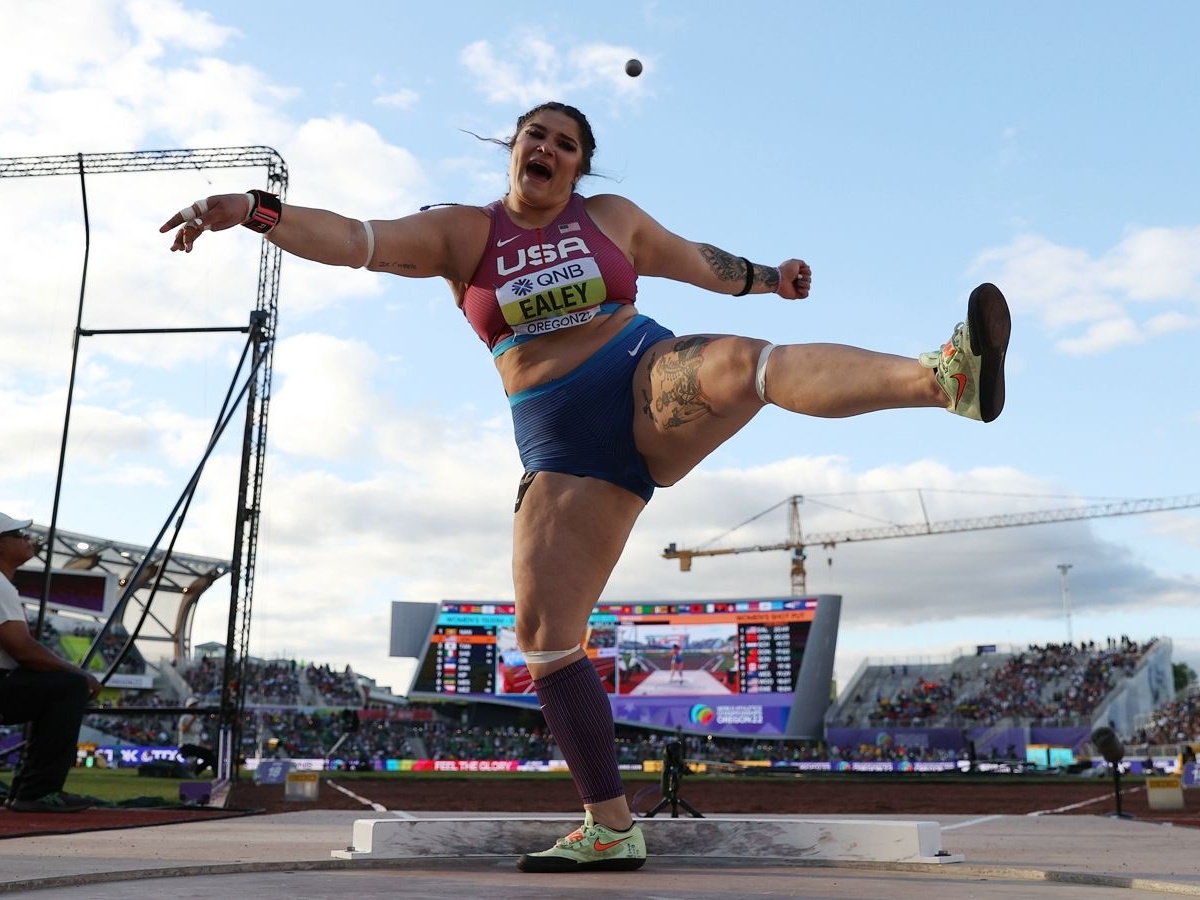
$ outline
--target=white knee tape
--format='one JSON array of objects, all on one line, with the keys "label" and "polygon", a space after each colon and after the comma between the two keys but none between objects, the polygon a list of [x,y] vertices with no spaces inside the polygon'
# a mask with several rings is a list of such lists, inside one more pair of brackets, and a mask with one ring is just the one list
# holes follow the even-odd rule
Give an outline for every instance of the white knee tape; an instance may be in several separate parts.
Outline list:
[{"label": "white knee tape", "polygon": [[768,360],[771,353],[776,347],[772,344],[767,344],[761,351],[757,366],[755,386],[759,397],[764,403],[768,403],[766,395],[766,372]]},{"label": "white knee tape", "polygon": [[549,651],[524,651],[524,656],[527,663],[531,663],[537,665],[545,665],[566,657],[574,653],[580,649],[582,645],[577,644],[567,650]]}]

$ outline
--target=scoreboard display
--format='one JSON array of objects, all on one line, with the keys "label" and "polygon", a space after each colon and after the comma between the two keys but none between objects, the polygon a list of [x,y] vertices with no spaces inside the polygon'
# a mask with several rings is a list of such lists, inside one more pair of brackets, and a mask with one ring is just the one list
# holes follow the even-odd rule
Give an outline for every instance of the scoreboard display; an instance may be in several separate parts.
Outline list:
[{"label": "scoreboard display", "polygon": [[495,689],[496,632],[495,627],[479,626],[438,625],[430,641],[430,650],[425,661],[429,673],[422,673],[435,692],[450,694],[462,693],[475,694],[491,694]]},{"label": "scoreboard display", "polygon": [[[800,681],[819,597],[604,603],[596,605],[580,641],[609,694],[617,721],[652,726],[675,726],[708,733],[781,734]],[[510,602],[443,601],[438,609],[409,694],[413,700],[465,700],[537,707],[533,681],[516,640],[514,605]]]},{"label": "scoreboard display", "polygon": [[738,655],[739,671],[743,672],[742,691],[746,693],[792,692],[803,652],[803,634],[791,624],[744,624],[738,626]]}]

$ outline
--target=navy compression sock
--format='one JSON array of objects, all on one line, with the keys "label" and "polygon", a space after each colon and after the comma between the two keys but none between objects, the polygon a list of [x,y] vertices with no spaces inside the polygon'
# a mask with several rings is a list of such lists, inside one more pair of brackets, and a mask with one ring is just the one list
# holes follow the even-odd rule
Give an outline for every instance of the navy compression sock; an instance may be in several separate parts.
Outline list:
[{"label": "navy compression sock", "polygon": [[533,682],[547,724],[567,763],[583,803],[595,803],[625,795],[617,764],[615,750],[615,732],[611,707],[602,683],[591,661],[586,657]]}]

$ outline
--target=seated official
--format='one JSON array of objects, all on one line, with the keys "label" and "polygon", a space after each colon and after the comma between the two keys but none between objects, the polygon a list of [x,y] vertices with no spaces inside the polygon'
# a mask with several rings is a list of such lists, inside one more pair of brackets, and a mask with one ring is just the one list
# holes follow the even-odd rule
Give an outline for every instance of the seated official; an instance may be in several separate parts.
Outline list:
[{"label": "seated official", "polygon": [[22,602],[13,582],[16,570],[37,554],[28,530],[32,520],[17,520],[0,512],[0,626],[0,722],[7,724],[29,723],[28,738],[5,803],[14,812],[76,812],[92,805],[87,799],[63,792],[66,778],[76,759],[79,730],[87,703],[101,691],[101,684],[94,676],[58,656],[34,639],[29,629]]}]

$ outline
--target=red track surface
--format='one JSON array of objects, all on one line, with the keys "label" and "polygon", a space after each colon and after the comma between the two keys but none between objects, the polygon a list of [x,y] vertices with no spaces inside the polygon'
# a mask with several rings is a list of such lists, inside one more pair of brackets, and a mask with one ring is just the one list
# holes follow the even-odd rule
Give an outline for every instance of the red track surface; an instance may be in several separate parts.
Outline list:
[{"label": "red track surface", "polygon": [[[1115,812],[1116,796],[1111,780],[1067,777],[1057,780],[1021,777],[944,779],[843,776],[817,779],[786,777],[715,777],[701,775],[684,777],[679,794],[702,813],[823,815],[870,814],[896,817],[918,815],[1024,815],[1032,813],[1105,816]],[[341,778],[330,772],[322,780],[317,801],[286,801],[283,786],[238,782],[231,791],[231,805],[277,812],[321,808],[370,811],[370,807],[334,788],[335,783],[358,796],[391,809],[438,811],[538,812],[569,813],[581,809],[574,786],[568,779],[549,777],[431,777]],[[1181,813],[1150,811],[1143,785],[1122,781],[1121,811],[1140,819],[1200,827],[1200,791],[1184,791],[1186,808]],[[659,781],[630,780],[626,787],[636,813],[650,810],[662,797]]]},{"label": "red track surface", "polygon": [[[911,776],[901,778],[845,776],[815,779],[787,777],[715,777],[701,775],[684,777],[679,795],[702,814],[879,815],[897,817],[944,815],[1109,815],[1116,811],[1116,797],[1111,780],[1051,779],[1014,777],[946,779]],[[22,814],[0,809],[0,838],[136,827],[210,819],[237,815],[331,809],[375,813],[369,802],[391,809],[458,812],[574,813],[581,808],[573,785],[568,779],[552,777],[413,777],[349,778],[330,773],[323,775],[316,801],[286,801],[284,785],[257,785],[246,775],[232,787],[227,809],[99,808],[73,814]],[[1185,809],[1180,812],[1150,811],[1143,785],[1122,782],[1121,811],[1137,819],[1200,828],[1200,790],[1184,791]],[[662,799],[659,781],[630,780],[627,786],[635,813],[646,813]],[[671,814],[668,806],[659,816]]]}]

